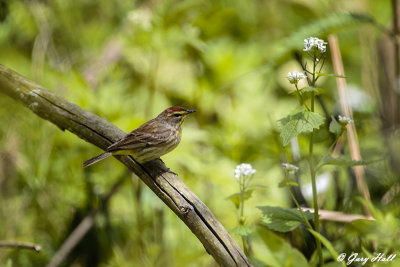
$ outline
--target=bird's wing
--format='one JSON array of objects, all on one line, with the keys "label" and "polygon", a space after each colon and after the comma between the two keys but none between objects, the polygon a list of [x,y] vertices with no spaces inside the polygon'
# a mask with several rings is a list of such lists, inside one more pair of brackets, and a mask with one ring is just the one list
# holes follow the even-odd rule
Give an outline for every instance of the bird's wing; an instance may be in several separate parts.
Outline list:
[{"label": "bird's wing", "polygon": [[167,141],[167,137],[170,133],[170,131],[160,132],[155,133],[144,127],[140,127],[133,131],[122,138],[107,148],[107,152],[115,152],[121,150],[133,150],[143,148],[150,146],[160,146],[164,145]]}]

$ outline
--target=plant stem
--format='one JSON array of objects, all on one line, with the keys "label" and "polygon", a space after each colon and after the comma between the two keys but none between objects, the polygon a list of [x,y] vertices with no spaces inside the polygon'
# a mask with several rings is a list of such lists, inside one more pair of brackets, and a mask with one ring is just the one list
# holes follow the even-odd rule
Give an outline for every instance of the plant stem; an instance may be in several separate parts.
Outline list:
[{"label": "plant stem", "polygon": [[[239,225],[244,225],[244,195],[246,186],[245,185],[245,177],[241,176],[239,181],[241,198],[240,210],[239,221]],[[243,248],[245,255],[248,256],[248,252],[246,244],[246,240],[245,240],[244,236],[241,236]]]},{"label": "plant stem", "polygon": [[295,84],[295,87],[298,95],[300,99],[300,105],[304,105],[308,111],[310,110],[304,100],[301,94],[299,89],[298,88],[297,84]]},{"label": "plant stem", "polygon": [[[309,164],[311,177],[313,197],[314,215],[315,230],[319,233],[320,229],[319,225],[318,202],[317,190],[316,183],[316,174],[314,164],[313,154],[314,132],[311,132],[310,136],[309,149]],[[316,238],[317,252],[318,250],[319,260],[320,266],[323,266],[324,263],[323,258],[321,244],[320,240]],[[314,51],[314,56],[312,81],[312,85],[314,88],[316,80],[315,73],[317,63]],[[314,105],[315,95],[313,91],[311,94],[311,112],[314,112]]]},{"label": "plant stem", "polygon": [[244,213],[244,194],[245,188],[244,184],[245,180],[243,176],[241,176],[240,179],[240,190],[241,198],[240,211],[239,224],[242,225],[243,225],[243,221],[242,221]]},{"label": "plant stem", "polygon": [[[319,224],[319,217],[318,200],[316,184],[316,176],[313,159],[313,151],[314,133],[312,132],[310,136],[309,157],[309,162],[311,177],[312,186],[313,200],[314,212],[315,230],[319,233],[320,229]],[[323,266],[323,259],[322,252],[321,243],[319,239],[316,239],[316,243],[319,256],[320,266]],[[313,95],[312,98],[313,100]]]},{"label": "plant stem", "polygon": [[304,220],[305,224],[308,227],[306,228],[312,229],[312,227],[310,223],[308,222],[307,218],[304,214],[303,210],[302,210],[300,205],[296,199],[290,187],[289,188],[289,192],[291,196],[292,199],[299,210]]},{"label": "plant stem", "polygon": [[248,251],[245,239],[242,235],[241,239],[242,239],[243,250],[246,256],[248,256]]}]

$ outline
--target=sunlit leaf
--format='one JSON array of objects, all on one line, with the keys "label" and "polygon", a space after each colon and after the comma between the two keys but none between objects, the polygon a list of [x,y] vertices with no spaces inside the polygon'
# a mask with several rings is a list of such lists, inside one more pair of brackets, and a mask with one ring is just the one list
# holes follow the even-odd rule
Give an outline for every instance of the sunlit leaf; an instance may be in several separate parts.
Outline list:
[{"label": "sunlit leaf", "polygon": [[284,266],[299,267],[308,266],[307,261],[302,253],[297,250],[296,248],[292,247],[290,243],[278,234],[274,232],[269,230],[265,227],[257,227],[257,233],[259,237],[261,237],[262,241],[265,245],[265,249],[262,251],[268,255],[268,266]]},{"label": "sunlit leaf", "polygon": [[285,177],[279,184],[280,189],[281,188],[284,187],[290,187],[294,186],[296,187],[299,185],[296,182],[292,181]]},{"label": "sunlit leaf", "polygon": [[250,256],[249,258],[248,256],[249,260],[254,267],[263,267],[270,266],[268,265],[264,262],[254,257]]},{"label": "sunlit leaf", "polygon": [[252,232],[252,230],[249,226],[243,225],[238,225],[238,226],[228,232],[230,232],[236,234],[243,237],[249,236]]},{"label": "sunlit leaf", "polygon": [[345,76],[336,74],[328,74],[316,72],[317,75],[320,76],[332,77],[339,78],[346,78]]},{"label": "sunlit leaf", "polygon": [[343,129],[341,124],[336,120],[334,116],[331,116],[332,120],[329,126],[329,131],[334,134],[338,136],[340,136],[342,133],[344,129]]},{"label": "sunlit leaf", "polygon": [[[291,231],[298,227],[301,223],[305,223],[303,218],[299,210],[291,208],[276,207],[268,206],[260,206],[258,207],[262,212],[262,222],[261,224],[269,228],[269,229],[281,232],[286,232]],[[309,220],[313,219],[314,215],[308,211],[303,211],[305,217]]]},{"label": "sunlit leaf", "polygon": [[305,87],[300,89],[298,90],[300,91],[294,90],[289,92],[289,94],[300,94],[301,98],[301,104],[305,103],[303,102],[311,98],[312,96],[324,94],[325,92],[322,88],[310,87]]},{"label": "sunlit leaf", "polygon": [[[241,201],[241,193],[239,192],[237,193],[235,193],[227,197],[227,199],[231,200],[234,204],[236,208],[239,208]],[[246,200],[250,198],[252,193],[254,189],[248,189],[243,195],[244,200]]]},{"label": "sunlit leaf", "polygon": [[311,92],[309,93],[314,92],[315,96],[316,95],[324,94],[325,92],[322,88],[312,87],[305,87],[300,90],[301,94],[302,94],[306,93]]},{"label": "sunlit leaf", "polygon": [[255,189],[260,188],[266,188],[267,186],[260,184],[253,184],[251,185],[250,185],[246,188],[251,188]]},{"label": "sunlit leaf", "polygon": [[301,95],[306,94],[304,93],[314,92],[315,96],[316,95],[324,94],[325,92],[322,88],[312,87],[307,86],[302,88],[297,91],[298,90],[293,90],[288,93],[291,94],[295,94],[299,91]]},{"label": "sunlit leaf", "polygon": [[322,165],[331,165],[348,166],[365,165],[369,163],[368,161],[362,161],[364,160],[357,161],[353,161],[351,158],[343,156],[337,157],[335,158],[330,156],[326,156],[323,160]]},{"label": "sunlit leaf", "polygon": [[281,133],[280,135],[282,139],[284,147],[289,143],[291,139],[303,133],[311,132],[315,129],[318,129],[324,122],[324,118],[317,113],[305,110],[289,115],[280,120],[281,125],[282,125],[281,129]]},{"label": "sunlit leaf", "polygon": [[[334,248],[331,242],[319,233],[311,229],[308,229],[309,232],[314,235],[314,237],[320,240],[321,242],[327,249],[331,255],[333,259],[337,259],[339,255],[335,249]],[[344,262],[342,260],[340,265],[345,266]]]}]

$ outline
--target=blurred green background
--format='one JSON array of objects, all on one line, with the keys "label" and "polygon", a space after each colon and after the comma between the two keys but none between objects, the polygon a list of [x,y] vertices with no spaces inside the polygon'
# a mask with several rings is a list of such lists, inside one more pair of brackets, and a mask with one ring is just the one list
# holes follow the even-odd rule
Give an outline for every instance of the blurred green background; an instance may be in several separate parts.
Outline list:
[{"label": "blurred green background", "polygon": [[[382,52],[392,44],[379,27],[391,28],[391,1],[297,0],[246,1],[200,0],[167,1],[83,0],[70,1],[58,0],[0,0],[0,63],[24,75],[85,109],[102,117],[128,132],[157,115],[167,107],[177,105],[199,110],[185,121],[181,146],[162,158],[211,210],[227,229],[233,229],[238,223],[237,209],[226,197],[238,191],[233,172],[236,165],[246,161],[257,170],[253,182],[266,185],[265,189],[256,191],[246,204],[246,225],[257,225],[262,214],[256,207],[262,205],[291,207],[287,191],[277,187],[283,176],[280,163],[292,161],[291,148],[283,148],[280,141],[278,120],[298,107],[297,100],[287,92],[292,89],[285,77],[288,71],[301,70],[293,56],[293,51],[302,51],[303,39],[313,36],[325,39],[331,32],[338,35],[348,83],[352,93],[354,115],[363,157],[380,161],[367,167],[366,177],[376,209],[390,214],[390,220],[399,215],[398,202],[389,204],[381,200],[399,180],[399,155],[390,150],[399,146],[398,124],[385,122],[385,97],[382,93]],[[40,253],[27,250],[0,249],[0,266],[44,266],[84,216],[99,205],[99,200],[121,176],[128,175],[123,165],[111,158],[86,169],[81,168],[82,162],[100,153],[99,149],[41,119],[6,95],[0,95],[0,240],[34,241],[44,247]],[[66,261],[64,266],[217,266],[191,232],[159,199],[133,176],[112,198],[106,211],[98,216],[94,227]],[[273,266],[282,266],[285,259],[301,250],[308,258],[312,252],[303,246],[310,241],[299,235],[299,240],[255,226],[252,244],[254,257]],[[332,167],[323,170],[334,175],[335,181],[321,197],[322,208],[362,214],[362,206],[354,199],[358,196],[351,169]],[[325,233],[339,251],[361,251],[364,241],[356,228],[327,221]],[[340,114],[335,79],[324,79],[319,85],[327,92],[323,96],[328,112],[333,115]],[[326,125],[318,134],[316,153],[323,153],[330,141]],[[302,185],[309,182],[306,161],[300,161]],[[305,137],[299,137],[301,155],[306,155],[308,145]],[[333,73],[328,47],[328,55],[324,72]],[[395,243],[385,243],[386,249],[395,248]],[[233,236],[240,243],[239,236]]]}]

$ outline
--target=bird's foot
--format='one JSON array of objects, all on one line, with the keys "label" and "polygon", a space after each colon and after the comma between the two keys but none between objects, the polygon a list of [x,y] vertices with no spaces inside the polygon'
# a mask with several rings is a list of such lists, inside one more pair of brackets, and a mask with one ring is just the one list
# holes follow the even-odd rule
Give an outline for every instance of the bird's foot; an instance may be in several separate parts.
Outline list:
[{"label": "bird's foot", "polygon": [[178,174],[172,171],[168,168],[167,168],[166,172],[173,174],[173,175],[178,176]]}]

